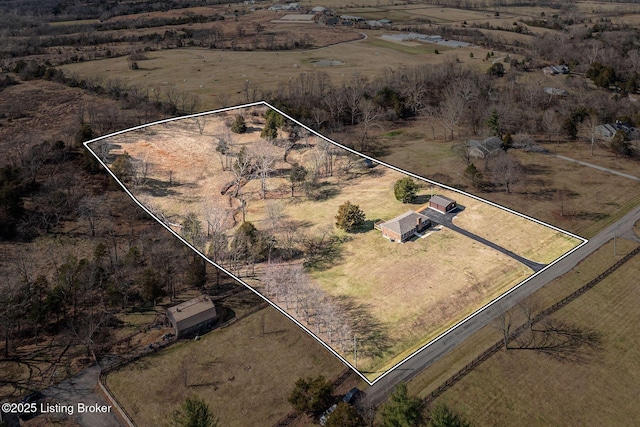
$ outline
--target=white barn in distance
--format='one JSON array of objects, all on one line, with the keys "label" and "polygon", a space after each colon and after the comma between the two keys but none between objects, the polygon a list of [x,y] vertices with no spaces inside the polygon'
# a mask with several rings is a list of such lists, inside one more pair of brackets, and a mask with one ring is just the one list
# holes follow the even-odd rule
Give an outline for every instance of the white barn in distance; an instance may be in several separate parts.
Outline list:
[{"label": "white barn in distance", "polygon": [[218,317],[216,309],[209,296],[204,295],[187,301],[167,309],[167,317],[175,331],[177,337],[196,334],[202,331],[206,331],[214,324]]}]

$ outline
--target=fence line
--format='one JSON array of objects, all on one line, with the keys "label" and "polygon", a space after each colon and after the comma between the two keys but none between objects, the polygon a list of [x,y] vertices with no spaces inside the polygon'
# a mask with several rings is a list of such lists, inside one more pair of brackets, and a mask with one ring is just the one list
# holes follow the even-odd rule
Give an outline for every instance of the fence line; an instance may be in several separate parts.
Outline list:
[{"label": "fence line", "polygon": [[[137,427],[132,418],[111,391],[106,382],[106,376],[111,372],[119,369],[141,358],[150,353],[155,352],[168,346],[178,341],[176,338],[175,340],[166,341],[151,347],[146,347],[132,357],[124,359],[111,366],[101,370],[98,381],[100,389],[106,398],[116,410],[121,419],[130,427]],[[236,322],[268,306],[268,303],[263,302],[239,316],[233,318],[219,325],[214,329],[221,329],[227,327]]]},{"label": "fence line", "polygon": [[[531,321],[521,325],[507,336],[507,342],[511,341],[517,338],[532,325],[539,322],[544,318],[554,313],[591,289],[639,253],[640,253],[640,246],[632,251],[589,282],[551,306],[537,314]],[[450,377],[423,399],[423,404],[428,405],[431,403],[445,391],[486,360],[502,348],[504,344],[504,338],[494,344]]]}]

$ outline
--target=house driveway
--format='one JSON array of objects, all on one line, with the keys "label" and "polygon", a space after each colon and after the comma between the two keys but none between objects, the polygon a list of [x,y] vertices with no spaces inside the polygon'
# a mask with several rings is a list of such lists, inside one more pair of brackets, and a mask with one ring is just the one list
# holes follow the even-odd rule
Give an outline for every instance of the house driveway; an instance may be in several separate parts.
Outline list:
[{"label": "house driveway", "polygon": [[453,218],[465,208],[463,207],[458,207],[445,214],[430,208],[422,210],[420,213],[426,216],[435,223],[439,224],[459,233],[495,250],[500,252],[521,263],[532,269],[536,273],[546,266],[546,264],[542,264],[532,261],[486,239],[457,226],[452,222]]},{"label": "house driveway", "polygon": [[97,392],[97,384],[100,373],[100,369],[96,364],[83,370],[74,376],[42,391],[45,396],[45,401],[51,404],[72,405],[75,409],[73,415],[68,416],[63,414],[63,418],[69,418],[74,420],[82,426],[91,427],[121,427],[122,425],[115,413],[115,408],[111,408],[109,413],[92,413],[90,412],[78,413],[78,404],[82,404],[90,406],[98,404],[101,407],[107,406],[108,404],[102,395]]}]

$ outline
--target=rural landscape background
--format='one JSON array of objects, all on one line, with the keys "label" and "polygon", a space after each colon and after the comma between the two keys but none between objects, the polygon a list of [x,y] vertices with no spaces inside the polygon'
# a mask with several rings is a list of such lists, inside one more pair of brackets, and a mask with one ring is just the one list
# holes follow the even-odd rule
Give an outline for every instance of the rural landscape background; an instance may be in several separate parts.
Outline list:
[{"label": "rural landscape background", "polygon": [[[151,121],[263,99],[335,141],[406,170],[471,193],[592,240],[640,204],[638,81],[640,5],[633,2],[476,1],[400,2],[301,2],[298,8],[269,10],[273,3],[161,2],[103,3],[17,0],[0,4],[1,37],[0,120],[0,330],[2,337],[0,399],[15,402],[37,390],[51,397],[53,385],[85,372],[98,361],[111,372],[102,379],[136,425],[167,425],[189,395],[201,396],[222,425],[311,425],[323,411],[295,412],[288,399],[299,378],[323,376],[341,384],[333,391],[337,399],[355,385],[365,392],[356,422],[386,423],[398,398],[382,404],[376,414],[366,397],[391,394],[392,390],[368,389],[326,350],[250,292],[203,262],[131,201],[81,143],[90,139]],[[505,313],[407,382],[408,400],[415,399],[426,422],[434,423],[443,405],[475,425],[552,424],[630,425],[637,417],[637,321],[638,224],[634,230],[622,229],[574,268]],[[227,326],[208,333],[198,341],[182,341],[126,364],[160,341],[166,330],[157,329],[166,308],[202,293],[212,295]],[[48,425],[50,414],[28,420],[29,425]],[[77,415],[64,421],[68,425],[92,425]],[[328,9],[303,19],[317,5]],[[567,64],[567,74],[548,68]],[[456,48],[443,41],[465,42]],[[409,32],[425,36],[402,39]],[[502,340],[496,351],[486,351]]]}]

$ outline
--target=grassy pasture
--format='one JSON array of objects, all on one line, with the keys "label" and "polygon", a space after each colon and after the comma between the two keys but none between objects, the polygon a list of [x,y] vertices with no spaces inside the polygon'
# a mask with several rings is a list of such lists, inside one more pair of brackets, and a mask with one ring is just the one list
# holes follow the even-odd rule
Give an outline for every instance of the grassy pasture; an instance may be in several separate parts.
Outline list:
[{"label": "grassy pasture", "polygon": [[[382,355],[359,357],[359,366],[370,371],[373,378],[445,329],[531,275],[531,270],[505,256],[450,230],[435,230],[425,238],[399,245],[387,241],[370,225],[377,220],[388,220],[410,209],[419,210],[425,207],[431,185],[424,184],[417,205],[399,203],[393,196],[393,183],[406,175],[381,166],[368,170],[356,169],[346,175],[337,171],[335,176],[322,178],[325,186],[333,188],[335,195],[321,201],[313,201],[302,196],[290,197],[286,176],[274,177],[266,181],[271,200],[279,199],[283,205],[285,219],[304,225],[304,232],[311,234],[333,227],[338,206],[347,201],[360,205],[369,220],[368,229],[349,235],[342,233],[341,257],[324,270],[312,272],[311,277],[325,292],[339,300],[362,308],[385,332],[390,349]],[[223,172],[214,147],[216,136],[225,123],[241,112],[233,111],[214,116],[203,117],[204,126],[201,133],[194,119],[182,119],[112,137],[113,154],[128,152],[137,161],[146,161],[151,165],[148,185],[132,189],[142,202],[159,210],[173,223],[179,223],[189,211],[204,219],[204,206],[211,201],[235,211],[237,225],[240,221],[237,200],[221,195],[224,184],[233,180],[232,172]],[[578,243],[544,227],[468,197],[435,188],[434,192],[456,198],[469,211],[469,219],[461,225],[516,252],[542,262],[550,262]],[[261,229],[267,229],[266,201],[260,198],[258,180],[250,180],[242,189],[248,203],[246,218]],[[250,130],[246,135],[233,135],[236,152],[242,144],[249,151],[258,140],[263,118],[244,113]],[[289,161],[296,161],[311,170],[314,161],[316,138],[310,138],[308,147],[303,145],[289,153]],[[276,167],[286,170],[291,166],[279,159]],[[169,175],[173,176],[174,184],[168,185]],[[345,161],[343,156],[337,156],[338,164]],[[255,107],[254,112],[259,113],[263,107]],[[403,132],[388,133],[402,137]]]},{"label": "grassy pasture", "polygon": [[[629,240],[617,239],[617,256],[613,252],[613,242],[610,241],[576,266],[573,270],[549,283],[532,295],[529,300],[543,308],[550,306],[590,281],[617,261],[620,257],[634,249],[638,244]],[[451,352],[444,356],[409,382],[409,391],[421,397],[425,397],[448,378],[468,363],[493,343],[501,339],[501,332],[493,325],[489,325],[476,333]],[[514,326],[526,322],[523,312],[516,307],[510,311]],[[541,369],[532,368],[531,372],[545,372]],[[576,300],[572,304],[578,303],[584,296]],[[629,269],[629,264],[622,269]],[[601,286],[604,282],[597,285]]]},{"label": "grassy pasture", "polygon": [[434,44],[415,42],[397,42],[376,38],[367,40],[368,45],[377,47],[379,48],[395,50],[411,55],[424,54],[433,54],[436,49],[440,52],[444,52],[453,48]]},{"label": "grassy pasture", "polygon": [[580,362],[561,361],[530,350],[501,351],[462,379],[439,399],[450,403],[478,425],[630,425],[640,417],[640,408],[636,405],[639,379],[637,367],[640,361],[636,347],[640,334],[636,326],[640,318],[636,288],[640,259],[636,257],[588,292],[553,315],[556,320],[598,333],[602,340],[600,349],[587,351]]},{"label": "grassy pasture", "polygon": [[[236,323],[233,327],[217,330],[203,336],[200,341],[184,341],[160,352],[148,356],[108,375],[106,383],[137,424],[143,426],[164,425],[174,409],[178,408],[186,396],[195,394],[203,398],[224,426],[271,425],[291,409],[286,397],[299,377],[323,375],[328,378],[338,375],[344,366],[309,336],[273,308],[265,308]],[[282,353],[286,349],[286,357],[273,357]]]},{"label": "grassy pasture", "polygon": [[[368,78],[380,77],[389,64],[416,66],[426,63],[435,63],[453,59],[457,56],[464,58],[468,57],[469,48],[456,49],[427,45],[406,50],[404,46],[378,39],[385,32],[378,30],[361,30],[368,35],[368,39],[338,44],[319,49],[269,52],[265,51],[247,52],[196,48],[174,49],[148,53],[149,60],[140,61],[138,70],[130,70],[126,57],[112,58],[64,65],[59,68],[83,77],[99,76],[164,91],[170,87],[199,96],[201,111],[249,102],[242,88],[248,81],[262,89],[277,87],[290,79],[299,77],[300,73],[321,72],[327,73],[334,84],[350,81],[356,72]],[[323,59],[341,61],[343,65],[323,67],[313,63]],[[436,48],[440,50],[441,55],[430,54]]]}]

